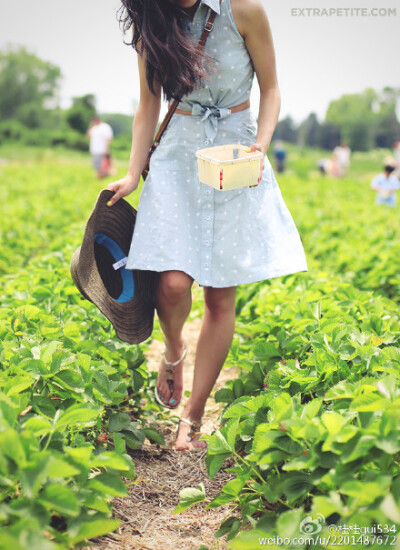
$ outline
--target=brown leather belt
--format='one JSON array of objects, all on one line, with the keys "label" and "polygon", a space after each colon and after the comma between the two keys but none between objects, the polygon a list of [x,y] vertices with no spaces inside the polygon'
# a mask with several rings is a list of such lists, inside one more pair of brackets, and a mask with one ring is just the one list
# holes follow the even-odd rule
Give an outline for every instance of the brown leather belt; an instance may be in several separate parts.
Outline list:
[{"label": "brown leather belt", "polygon": [[[230,107],[231,113],[233,113],[241,111],[250,108],[250,100],[246,100],[246,101],[240,104],[233,107]],[[178,114],[188,115],[192,115],[192,111],[187,111],[177,108],[174,112]]]}]

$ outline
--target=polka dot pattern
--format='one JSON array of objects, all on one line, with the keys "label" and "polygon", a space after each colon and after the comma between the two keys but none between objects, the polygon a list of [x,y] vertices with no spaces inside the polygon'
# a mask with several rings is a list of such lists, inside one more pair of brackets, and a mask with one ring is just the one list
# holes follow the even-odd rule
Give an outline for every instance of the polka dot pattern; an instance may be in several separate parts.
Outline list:
[{"label": "polka dot pattern", "polygon": [[[160,143],[151,157],[150,170],[141,193],[135,227],[126,268],[160,271],[176,269],[189,273],[201,286],[227,287],[253,282],[300,271],[308,271],[303,247],[297,229],[284,201],[269,159],[265,156],[265,167],[258,187],[221,191],[199,182],[196,150],[209,147],[202,117],[174,114]],[[215,18],[214,28],[205,48],[216,61],[216,70],[204,86],[183,97],[179,107],[190,112],[195,104],[228,108],[249,98],[254,76],[254,71],[250,57],[234,21],[229,0],[222,0],[220,14]],[[232,113],[218,121],[214,146],[230,143],[253,144],[256,138],[257,125],[254,115],[248,109],[237,113]],[[218,4],[218,0],[201,0],[192,25],[186,28],[199,39],[210,8]]]}]

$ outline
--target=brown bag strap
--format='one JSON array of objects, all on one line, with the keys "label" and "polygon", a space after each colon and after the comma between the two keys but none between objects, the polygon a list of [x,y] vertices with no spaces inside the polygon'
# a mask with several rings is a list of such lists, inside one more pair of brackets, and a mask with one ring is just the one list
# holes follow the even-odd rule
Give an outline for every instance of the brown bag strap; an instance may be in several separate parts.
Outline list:
[{"label": "brown bag strap", "polygon": [[[152,154],[158,145],[162,136],[166,129],[181,99],[182,95],[173,101],[173,102],[170,106],[166,115],[163,121],[160,126],[153,143],[149,151],[145,166],[143,170],[142,175],[143,179],[146,178],[149,170],[150,162],[150,158]],[[198,45],[197,52],[200,52],[203,48],[209,35],[213,28],[213,24],[217,13],[210,9],[211,11],[205,26],[201,37]]]}]

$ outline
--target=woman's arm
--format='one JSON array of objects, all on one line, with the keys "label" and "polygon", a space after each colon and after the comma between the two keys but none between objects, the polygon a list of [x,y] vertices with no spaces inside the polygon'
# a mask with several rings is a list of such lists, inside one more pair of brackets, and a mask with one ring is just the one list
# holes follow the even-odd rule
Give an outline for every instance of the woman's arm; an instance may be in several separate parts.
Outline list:
[{"label": "woman's arm", "polygon": [[380,187],[378,181],[379,183],[379,176],[375,176],[371,182],[370,185],[371,189],[378,191],[380,191]]},{"label": "woman's arm", "polygon": [[127,195],[137,188],[139,184],[141,175],[145,165],[149,151],[153,141],[159,117],[161,105],[161,86],[158,82],[154,81],[154,88],[156,95],[152,94],[147,84],[145,68],[145,52],[142,56],[138,55],[138,62],[140,81],[140,99],[138,107],[134,117],[132,128],[132,145],[127,175],[123,178],[106,186],[108,190],[113,190],[115,193],[110,201],[110,206],[114,204],[122,197]]},{"label": "woman's arm", "polygon": [[132,127],[132,146],[128,170],[128,174],[139,183],[140,177],[146,161],[150,147],[153,141],[159,117],[161,104],[161,85],[155,81],[154,86],[156,96],[153,95],[149,89],[146,78],[145,67],[145,52],[143,55],[138,57],[138,62],[140,82],[140,101],[134,119]]},{"label": "woman's arm", "polygon": [[271,141],[278,120],[281,103],[281,99],[276,72],[275,54],[271,31],[268,19],[260,0],[231,0],[232,10],[236,25],[245,42],[246,47],[252,60],[260,89],[260,97],[257,138],[257,148],[266,153]]}]

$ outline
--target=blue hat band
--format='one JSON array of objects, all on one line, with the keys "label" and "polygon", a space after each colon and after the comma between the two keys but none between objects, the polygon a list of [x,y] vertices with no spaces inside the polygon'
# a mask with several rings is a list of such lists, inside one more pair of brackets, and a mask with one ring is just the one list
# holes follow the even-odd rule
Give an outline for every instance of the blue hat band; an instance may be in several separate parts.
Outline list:
[{"label": "blue hat band", "polygon": [[[118,270],[122,280],[122,291],[115,301],[122,303],[132,300],[134,296],[134,279],[132,270],[127,270],[124,265]],[[94,237],[94,241],[108,250],[108,251],[114,259],[114,263],[118,262],[126,258],[126,256],[118,244],[110,237],[102,233],[96,233]]]}]

